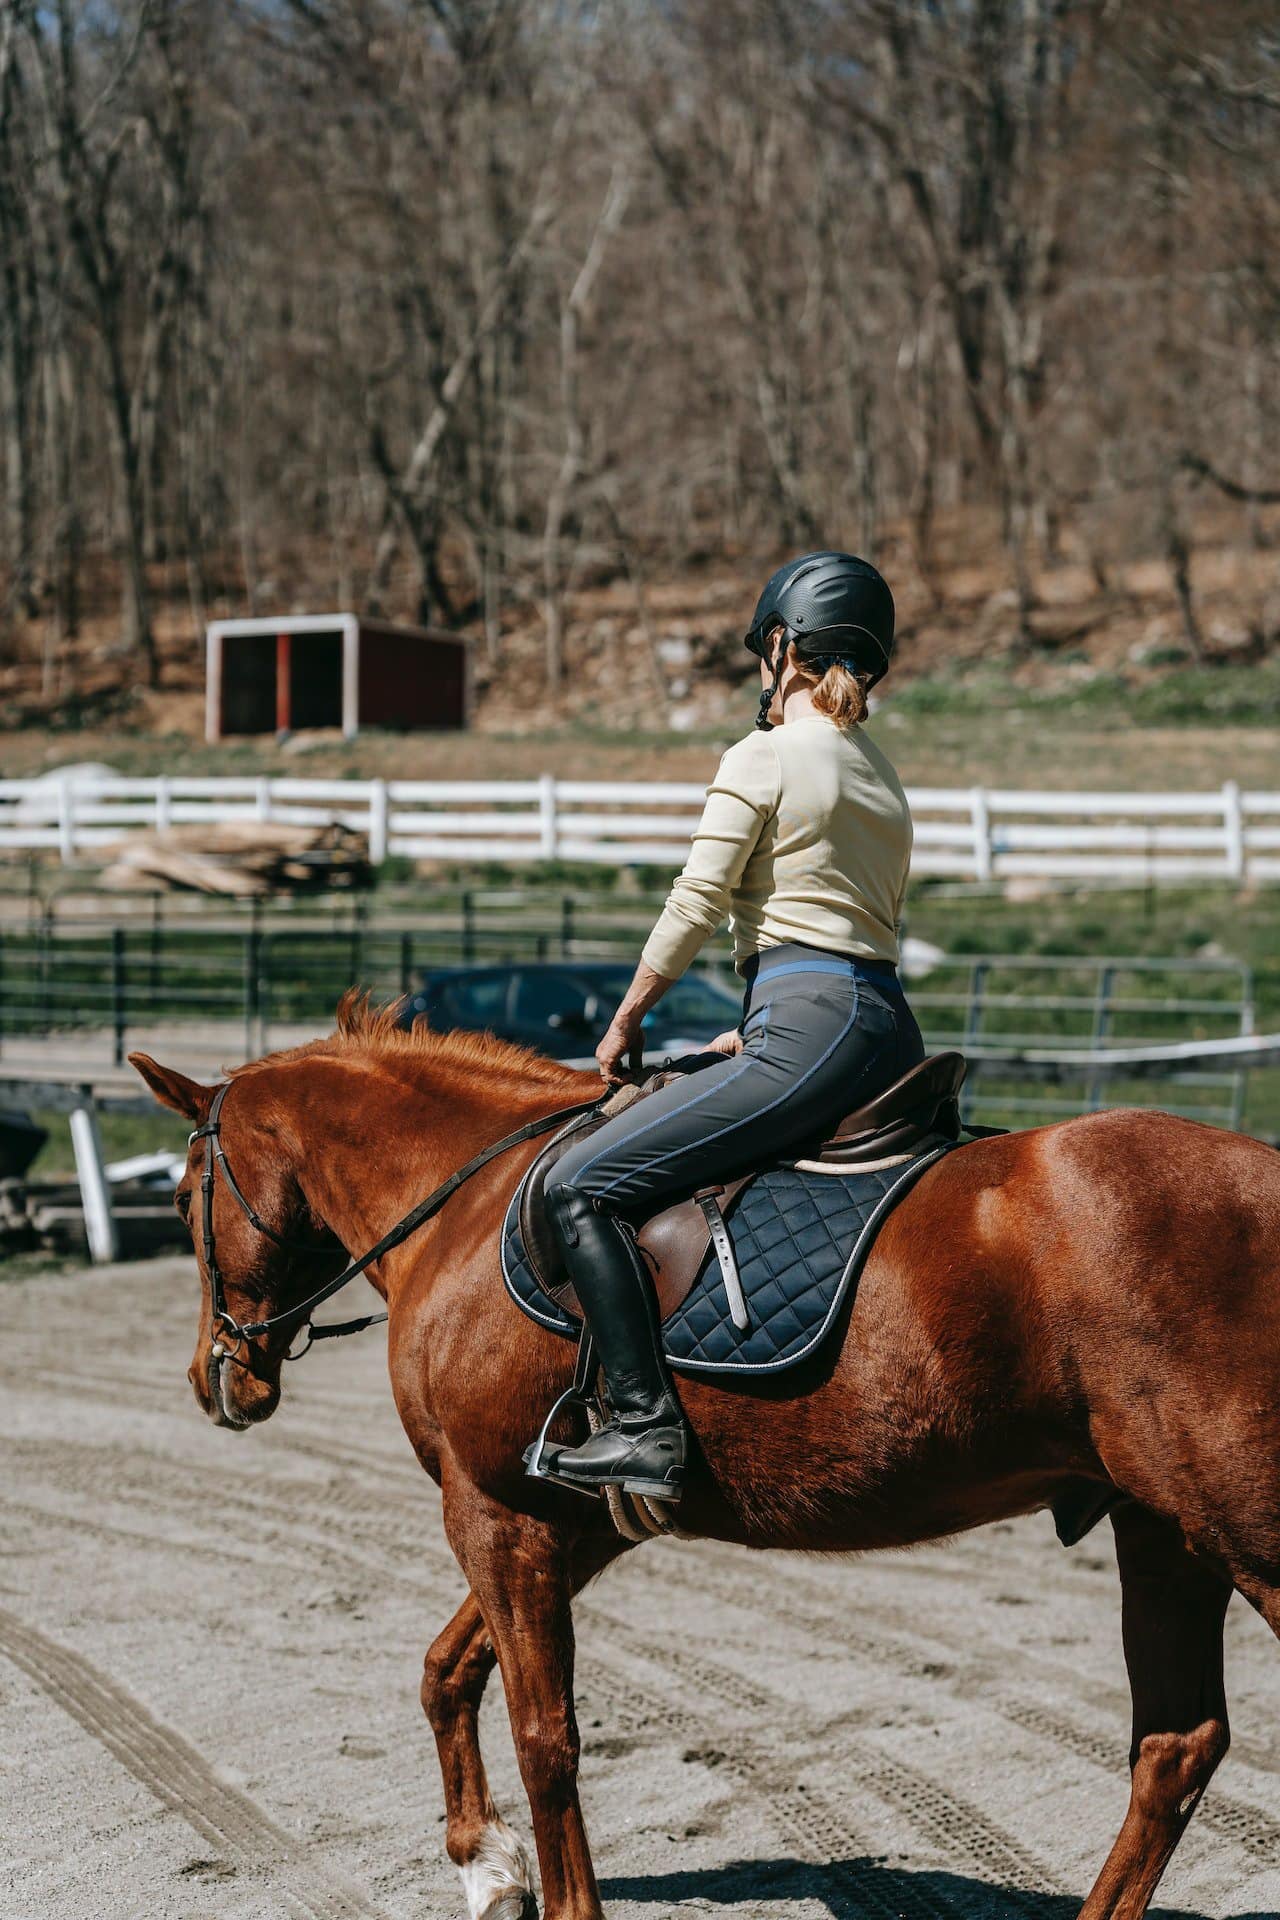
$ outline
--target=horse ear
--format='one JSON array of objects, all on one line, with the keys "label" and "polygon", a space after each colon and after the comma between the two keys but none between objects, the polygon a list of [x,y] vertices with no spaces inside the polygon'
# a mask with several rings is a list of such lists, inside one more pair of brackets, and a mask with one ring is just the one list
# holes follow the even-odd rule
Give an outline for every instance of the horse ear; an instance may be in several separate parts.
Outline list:
[{"label": "horse ear", "polygon": [[159,1102],[198,1124],[203,1124],[207,1118],[214,1096],[215,1089],[194,1081],[177,1070],[163,1066],[142,1051],[128,1054],[129,1062],[143,1079]]}]

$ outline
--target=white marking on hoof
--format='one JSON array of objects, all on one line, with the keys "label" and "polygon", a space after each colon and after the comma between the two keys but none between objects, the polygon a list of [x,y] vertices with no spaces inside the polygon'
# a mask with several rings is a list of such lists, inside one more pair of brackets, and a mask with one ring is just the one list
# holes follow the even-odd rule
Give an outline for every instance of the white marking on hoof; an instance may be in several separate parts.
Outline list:
[{"label": "white marking on hoof", "polygon": [[468,1920],[529,1920],[536,1912],[532,1891],[532,1866],[525,1848],[505,1822],[499,1819],[485,1828],[473,1858],[459,1869],[468,1910]]}]

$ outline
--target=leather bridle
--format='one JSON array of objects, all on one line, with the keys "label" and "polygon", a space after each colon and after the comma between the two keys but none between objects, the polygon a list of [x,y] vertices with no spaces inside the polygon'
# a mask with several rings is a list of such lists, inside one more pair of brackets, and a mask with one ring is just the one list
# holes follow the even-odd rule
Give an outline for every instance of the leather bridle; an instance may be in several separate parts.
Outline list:
[{"label": "leather bridle", "polygon": [[300,1303],[257,1322],[240,1324],[229,1311],[223,1275],[218,1263],[213,1218],[216,1172],[219,1167],[231,1196],[254,1229],[285,1251],[314,1255],[324,1252],[323,1246],[291,1241],[265,1222],[247,1199],[230,1168],[220,1135],[221,1111],[233,1081],[217,1088],[206,1121],[190,1133],[189,1144],[200,1138],[206,1143],[200,1184],[202,1249],[210,1290],[211,1324],[214,1346],[222,1349],[218,1357],[229,1357],[241,1344],[288,1326],[290,1344],[304,1325],[309,1333],[306,1345],[286,1358],[299,1359],[315,1341],[356,1332],[387,1319],[385,1311],[346,1322],[315,1326],[311,1320],[312,1311],[404,1241],[439,1210],[459,1187],[500,1154],[600,1105],[609,1094],[540,1117],[485,1148],[427,1195],[369,1249]]}]

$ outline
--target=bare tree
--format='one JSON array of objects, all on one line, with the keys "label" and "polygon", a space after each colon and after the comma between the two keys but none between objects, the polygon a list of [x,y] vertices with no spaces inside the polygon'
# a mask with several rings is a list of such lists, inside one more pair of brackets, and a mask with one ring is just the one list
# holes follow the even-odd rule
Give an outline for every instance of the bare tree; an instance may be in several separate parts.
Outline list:
[{"label": "bare tree", "polygon": [[129,25],[130,32],[97,99],[87,98],[77,22],[69,0],[57,0],[51,32],[30,0],[14,0],[22,11],[42,95],[44,139],[55,166],[60,207],[67,237],[79,268],[81,293],[104,356],[107,394],[123,486],[126,574],[125,619],[129,639],[144,655],[148,677],[154,682],[158,672],[146,571],[143,471],[134,407],[135,386],[129,363],[126,266],[122,254],[116,197],[132,127],[127,121],[104,140],[98,137],[104,106],[119,89],[138,56],[149,16],[145,0]]},{"label": "bare tree", "polygon": [[38,230],[30,186],[31,128],[17,48],[17,15],[8,9],[0,17],[0,428],[3,434],[6,515],[5,520],[9,590],[3,603],[4,617],[14,607],[33,617],[37,608],[34,579],[36,483],[35,429],[41,349]]},{"label": "bare tree", "polygon": [[610,242],[621,226],[632,187],[628,162],[624,157],[616,162],[582,262],[560,305],[560,389],[564,439],[563,451],[548,493],[542,540],[542,563],[545,675],[548,691],[554,695],[559,691],[563,665],[563,622],[561,545],[566,519],[587,468],[586,433],[582,412],[580,351],[581,333],[594,288]]},{"label": "bare tree", "polygon": [[1189,645],[1207,649],[1192,553],[1210,509],[1256,556],[1271,540],[1280,403],[1280,59],[1267,0],[1171,0],[1156,13],[1096,0],[690,0],[605,10],[583,0],[113,0],[5,0],[0,6],[0,601],[16,643],[42,619],[52,687],[81,616],[120,586],[126,634],[154,679],[156,608],[199,626],[210,610],[309,598],[328,580],[340,597],[434,620],[476,621],[497,664],[511,626],[540,627],[549,685],[573,658],[577,588],[608,573],[625,580],[659,694],[657,576],[720,552],[755,562],[804,542],[912,549],[933,598],[944,599],[959,526],[1009,580],[1014,645],[1047,637],[1040,575],[1074,549],[1111,594],[1127,554],[1161,554]]}]

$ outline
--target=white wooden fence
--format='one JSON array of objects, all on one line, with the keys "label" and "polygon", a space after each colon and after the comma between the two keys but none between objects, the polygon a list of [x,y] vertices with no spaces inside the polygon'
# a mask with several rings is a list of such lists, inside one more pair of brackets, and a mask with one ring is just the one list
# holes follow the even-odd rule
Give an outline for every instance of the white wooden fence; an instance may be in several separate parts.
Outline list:
[{"label": "white wooden fence", "polygon": [[[675,866],[682,862],[705,792],[697,783],[577,782],[545,775],[533,781],[336,780],[236,777],[93,777],[0,781],[0,850],[50,848],[70,864],[139,830],[249,820],[320,824],[335,820],[367,836],[375,865],[390,855],[452,861],[553,861]],[[1175,882],[1200,880],[1280,882],[1280,792],[1248,792],[1231,782],[1207,792],[1041,792],[984,788],[909,790],[916,828],[914,873],[982,881],[1017,876]]]}]

